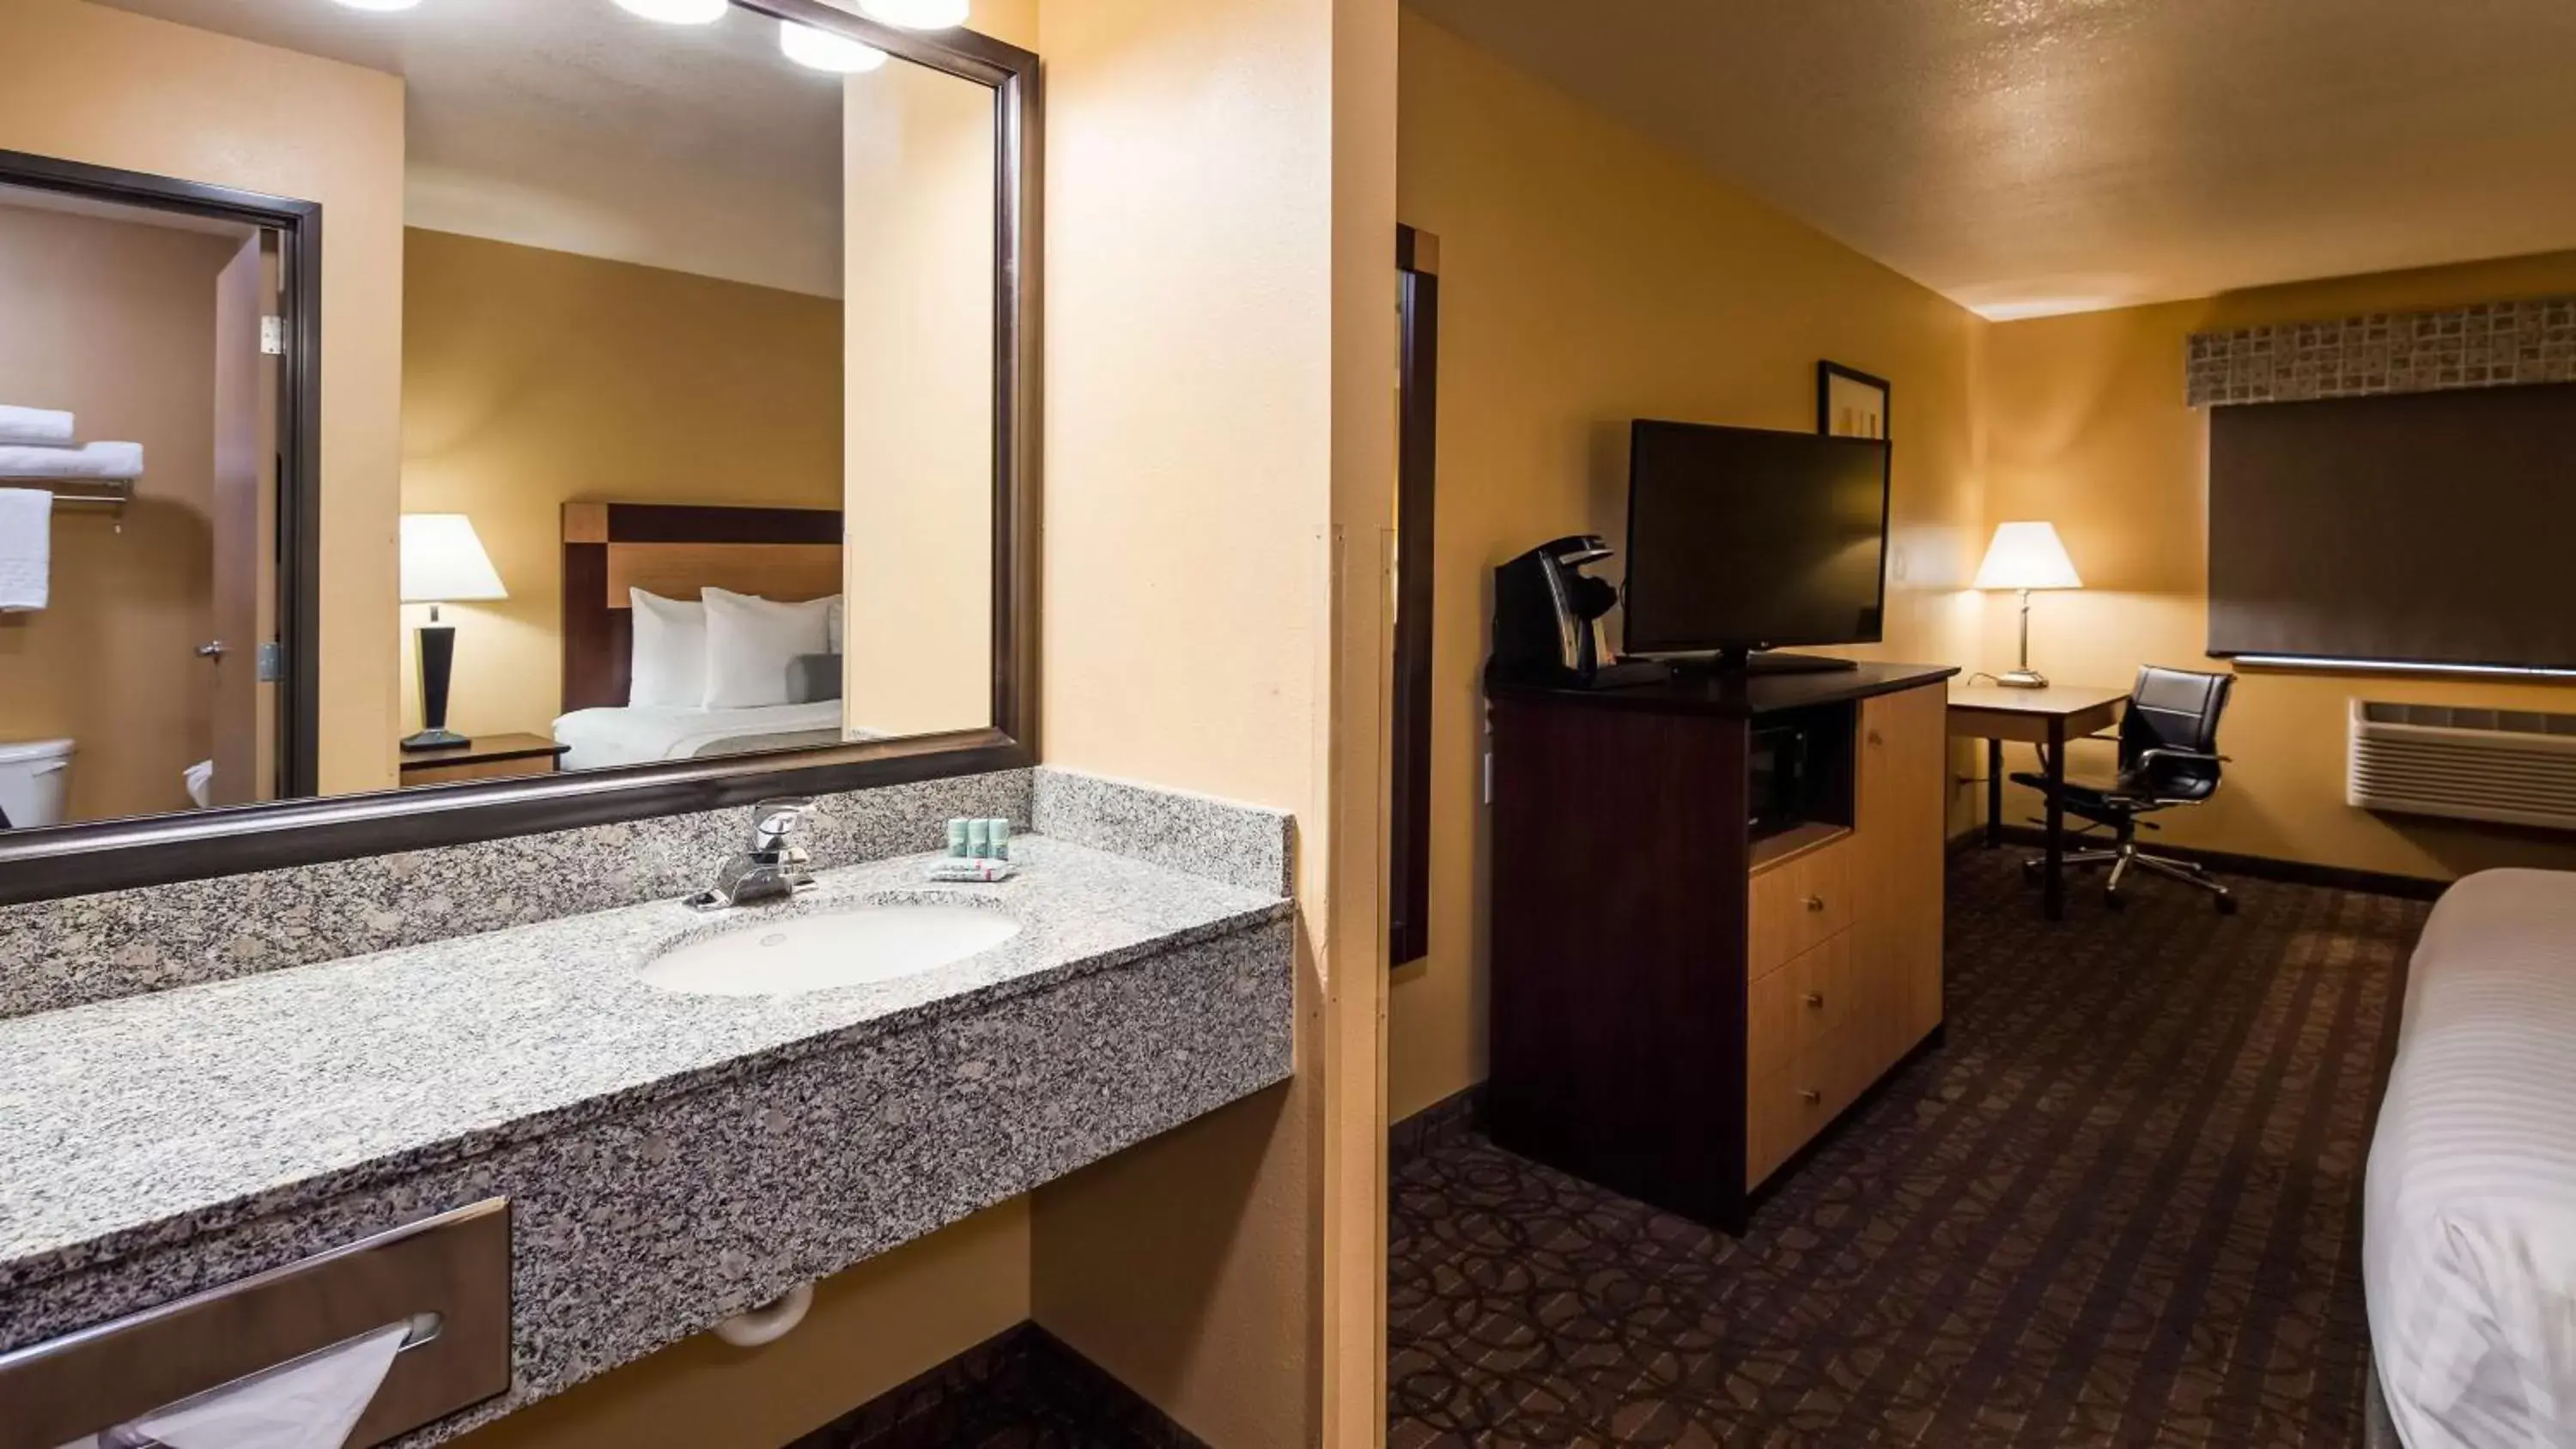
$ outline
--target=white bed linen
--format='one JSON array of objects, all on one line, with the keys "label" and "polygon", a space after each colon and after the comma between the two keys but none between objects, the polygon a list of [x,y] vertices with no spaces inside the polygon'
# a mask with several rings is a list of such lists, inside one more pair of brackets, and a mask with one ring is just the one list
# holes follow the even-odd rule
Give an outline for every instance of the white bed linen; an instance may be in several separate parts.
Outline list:
[{"label": "white bed linen", "polygon": [[590,708],[566,714],[554,721],[554,739],[569,747],[561,768],[584,769],[695,758],[701,756],[836,743],[843,739],[841,701],[828,701],[734,709],[713,709],[654,706]]},{"label": "white bed linen", "polygon": [[2525,1449],[2576,1444],[2576,873],[2500,869],[2464,878],[2437,905],[2413,959],[2398,1054],[2371,1149],[2365,1188],[2364,1273],[2375,1360],[2391,1414],[2407,1449]]}]

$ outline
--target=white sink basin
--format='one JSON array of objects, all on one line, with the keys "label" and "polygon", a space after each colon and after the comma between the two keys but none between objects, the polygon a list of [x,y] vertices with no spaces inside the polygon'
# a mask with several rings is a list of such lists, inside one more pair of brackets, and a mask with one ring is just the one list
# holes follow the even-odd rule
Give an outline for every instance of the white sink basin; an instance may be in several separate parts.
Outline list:
[{"label": "white sink basin", "polygon": [[718,996],[785,996],[902,979],[954,963],[1004,942],[1019,933],[1021,924],[1000,910],[959,905],[894,904],[745,922],[738,928],[672,948],[648,962],[641,973],[649,985],[671,992]]}]

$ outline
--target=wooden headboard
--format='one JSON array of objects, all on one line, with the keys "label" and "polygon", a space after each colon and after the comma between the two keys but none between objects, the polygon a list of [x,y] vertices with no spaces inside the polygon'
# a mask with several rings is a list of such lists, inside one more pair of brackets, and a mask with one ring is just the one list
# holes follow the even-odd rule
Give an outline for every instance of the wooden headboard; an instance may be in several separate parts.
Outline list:
[{"label": "wooden headboard", "polygon": [[841,592],[843,516],[839,510],[609,503],[566,503],[562,512],[562,708],[623,707],[629,702],[633,623],[629,589],[638,588],[668,598],[695,599],[706,586],[797,602]]}]

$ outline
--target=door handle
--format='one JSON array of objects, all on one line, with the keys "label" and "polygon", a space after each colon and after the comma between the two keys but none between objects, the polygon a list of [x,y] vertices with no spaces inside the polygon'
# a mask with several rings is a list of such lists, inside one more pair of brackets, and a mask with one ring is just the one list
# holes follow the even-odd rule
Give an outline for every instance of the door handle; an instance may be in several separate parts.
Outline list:
[{"label": "door handle", "polygon": [[213,640],[199,646],[195,650],[196,656],[219,662],[228,654],[228,647],[220,640]]},{"label": "door handle", "polygon": [[1826,901],[1819,895],[1810,895],[1805,898],[1804,904],[1806,909],[1811,912],[1823,912],[1826,908]]},{"label": "door handle", "polygon": [[1824,1005],[1824,997],[1822,993],[1816,992],[1805,993],[1804,999],[1806,1006],[1815,1009],[1821,1009]]}]

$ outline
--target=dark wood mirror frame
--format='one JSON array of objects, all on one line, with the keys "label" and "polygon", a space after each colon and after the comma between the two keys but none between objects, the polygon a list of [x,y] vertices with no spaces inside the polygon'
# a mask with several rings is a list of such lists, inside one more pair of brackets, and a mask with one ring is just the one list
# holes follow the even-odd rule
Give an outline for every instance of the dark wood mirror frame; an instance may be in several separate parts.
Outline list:
[{"label": "dark wood mirror frame", "polygon": [[1431,712],[1434,687],[1435,536],[1440,290],[1438,237],[1400,224],[1396,248],[1400,283],[1399,439],[1397,555],[1399,578],[1391,701],[1393,749],[1390,770],[1389,968],[1423,959],[1429,952],[1432,744]]},{"label": "dark wood mirror frame", "polygon": [[[1032,765],[1037,751],[1038,335],[1042,114],[1038,56],[970,31],[924,34],[881,25],[817,0],[734,0],[742,8],[848,35],[900,58],[992,88],[996,95],[997,179],[992,727],[920,737],[509,780],[426,787],[0,833],[0,904],[73,896],[743,805],[771,795],[831,793]],[[318,258],[323,215],[318,205],[0,152],[0,180],[276,227],[307,259]],[[305,463],[289,472],[306,479],[318,450],[319,267],[298,268],[289,335],[293,427],[280,435]],[[318,637],[318,490],[305,486],[288,508],[281,608],[306,640]],[[286,695],[287,731],[313,729],[314,651],[299,651]]]}]

